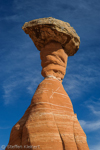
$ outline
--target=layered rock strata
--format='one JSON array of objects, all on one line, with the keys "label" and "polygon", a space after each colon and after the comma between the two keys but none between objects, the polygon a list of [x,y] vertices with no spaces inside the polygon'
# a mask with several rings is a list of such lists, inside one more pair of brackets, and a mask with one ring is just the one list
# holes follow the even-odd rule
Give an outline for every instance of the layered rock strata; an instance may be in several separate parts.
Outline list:
[{"label": "layered rock strata", "polygon": [[[64,48],[61,42],[57,41],[57,38],[55,37],[56,40],[49,40],[49,42],[45,41],[40,50],[41,64],[43,69],[42,70],[42,74],[45,78],[39,85],[33,97],[30,105],[26,111],[24,115],[16,124],[12,129],[8,146],[7,145],[6,150],[10,149],[9,145],[13,146],[12,150],[18,149],[15,145],[19,145],[19,149],[19,150],[30,149],[35,150],[33,149],[48,150],[89,150],[89,148],[86,140],[86,136],[78,121],[77,117],[74,113],[72,104],[70,99],[68,95],[64,89],[62,83],[62,79],[63,79],[66,72],[67,61],[68,55],[73,55],[75,52],[75,42],[74,45],[74,50],[72,49],[70,54],[71,44],[68,49],[64,49]],[[28,28],[28,23],[22,28],[26,31],[31,30],[30,32],[34,31],[30,29],[30,23],[29,21],[29,26]],[[37,26],[36,22],[37,20],[36,21],[32,21],[32,25],[31,28],[35,25]],[[75,33],[75,37],[76,35],[79,41],[79,38],[75,32],[68,32],[68,34]],[[53,24],[55,19],[50,18]],[[33,33],[34,40],[36,35],[35,33],[35,35]],[[56,32],[61,32],[63,34],[64,33],[60,31],[62,30]],[[43,19],[45,23],[45,18],[43,18]],[[72,37],[73,38],[69,40],[71,41],[74,38]],[[37,42],[39,46],[39,42],[37,41]],[[38,23],[40,23],[39,21],[38,19]],[[40,35],[37,36],[40,37]],[[42,20],[41,18],[40,21]],[[66,35],[67,37],[67,32]]]}]

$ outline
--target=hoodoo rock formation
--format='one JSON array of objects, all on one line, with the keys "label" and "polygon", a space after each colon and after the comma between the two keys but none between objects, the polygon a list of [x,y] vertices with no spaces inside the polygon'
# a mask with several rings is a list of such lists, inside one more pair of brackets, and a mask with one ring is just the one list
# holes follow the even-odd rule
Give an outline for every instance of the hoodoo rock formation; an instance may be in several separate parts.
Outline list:
[{"label": "hoodoo rock formation", "polygon": [[67,60],[68,56],[71,56],[75,54],[79,48],[80,40],[79,36],[76,34],[75,30],[71,27],[69,23],[64,22],[51,17],[45,18],[33,20],[29,22],[26,22],[22,28],[31,38],[36,46],[39,51],[40,49],[40,54],[41,60],[42,70],[41,74],[44,76],[44,80],[40,83],[33,97],[30,105],[26,111],[24,115],[15,125],[12,129],[8,146],[7,145],[6,150],[10,149],[10,145],[13,150],[19,149],[20,150],[28,149],[35,150],[33,149],[48,150],[89,150],[89,148],[86,140],[86,136],[78,121],[77,117],[74,113],[72,104],[70,99],[68,95],[64,89],[62,84],[62,80],[66,72]]}]

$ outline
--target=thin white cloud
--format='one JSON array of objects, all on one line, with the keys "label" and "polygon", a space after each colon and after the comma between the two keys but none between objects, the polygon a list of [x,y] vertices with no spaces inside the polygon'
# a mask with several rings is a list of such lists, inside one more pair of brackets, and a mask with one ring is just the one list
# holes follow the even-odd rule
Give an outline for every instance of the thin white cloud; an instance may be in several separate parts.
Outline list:
[{"label": "thin white cloud", "polygon": [[[32,42],[31,45],[28,41],[27,43],[24,42],[16,48],[15,47],[13,52],[13,50],[9,52],[10,53],[6,55],[6,52],[5,55],[5,61],[3,61],[4,59],[2,59],[2,60],[1,70],[2,74],[0,74],[1,79],[3,76],[3,75],[7,74],[7,76],[4,81],[3,79],[2,85],[4,92],[3,96],[4,102],[5,105],[13,103],[20,95],[20,94],[16,92],[26,88],[26,93],[33,94],[34,92],[34,86],[36,89],[36,85],[41,81],[41,72],[37,70],[36,69],[35,65],[36,59],[38,62],[39,56],[40,58],[39,53],[36,49],[36,47],[34,51],[34,45]],[[30,51],[28,50],[29,48],[30,50]]]},{"label": "thin white cloud", "polygon": [[34,79],[33,78],[31,82],[27,87],[28,93],[32,95],[35,91],[33,90],[36,89],[38,84],[42,81],[42,75],[41,77],[39,76],[37,77],[33,77]]},{"label": "thin white cloud", "polygon": [[[92,61],[97,59],[95,58],[97,57],[98,59],[98,56],[94,54],[94,50],[92,53],[92,51],[90,52],[89,50],[88,54],[84,54],[87,52],[85,52],[81,54],[79,54],[77,53],[75,57],[71,58],[69,58],[68,62],[68,66],[66,70],[66,75],[64,79],[64,82],[63,82],[65,90],[68,92],[69,96],[71,96],[72,99],[75,99],[81,96],[83,96],[81,95],[90,91],[91,87],[96,87],[97,85],[100,81],[99,79],[100,75],[100,68],[98,64],[96,65],[97,64],[92,64],[88,61],[90,60],[90,62],[92,57]],[[85,57],[85,61],[84,59]]]},{"label": "thin white cloud", "polygon": [[[91,110],[93,114],[100,116],[100,111],[99,111],[100,110],[100,106],[99,106],[99,110],[98,109],[97,111],[97,107],[95,107],[92,105],[88,105],[87,107]],[[100,102],[99,104],[100,105]]]},{"label": "thin white cloud", "polygon": [[2,17],[1,16],[0,21],[4,21],[3,20],[11,22],[11,21],[16,22],[20,22],[21,18],[21,16],[17,15],[9,15],[11,16]]},{"label": "thin white cloud", "polygon": [[96,78],[92,76],[91,77],[84,73],[83,75],[80,70],[80,74],[79,74],[75,72],[75,73],[73,72],[66,75],[66,79],[64,79],[64,87],[65,89],[71,97],[75,99],[76,98],[81,96],[81,94],[87,93],[93,84],[96,85],[96,82],[98,82],[98,77]]},{"label": "thin white cloud", "polygon": [[80,80],[76,79],[75,76],[70,74],[69,76],[68,74],[66,78],[68,78],[64,80],[64,87],[66,91],[67,93],[68,91],[69,96],[71,96],[73,98],[75,94],[75,98],[80,96],[82,93],[81,89],[80,91],[81,84]]},{"label": "thin white cloud", "polygon": [[92,112],[92,116],[93,114],[97,116],[96,117],[100,118],[100,98],[97,98],[93,97],[88,100],[84,102],[84,103],[87,108],[90,108],[88,109]]},{"label": "thin white cloud", "polygon": [[99,108],[100,104],[100,98],[97,98],[93,97],[91,98],[87,101],[84,103],[88,105],[98,106]]},{"label": "thin white cloud", "polygon": [[93,145],[90,146],[90,150],[100,150],[100,143]]},{"label": "thin white cloud", "polygon": [[0,129],[2,130],[5,129],[3,130],[7,129],[12,128],[8,126],[4,127],[1,127],[0,125]]},{"label": "thin white cloud", "polygon": [[32,71],[32,72],[27,74],[26,76],[25,74],[24,81],[22,82],[27,83],[27,89],[26,89],[29,94],[33,95],[34,91],[43,79],[42,74],[41,76],[41,71],[36,70]]},{"label": "thin white cloud", "polygon": [[[4,95],[3,94],[4,102],[5,106],[6,105],[10,103],[12,103],[12,102],[15,98],[14,93],[13,92],[18,85],[17,81],[13,81],[15,82],[5,83],[7,84],[3,85]],[[17,96],[16,95],[16,97],[17,97]]]},{"label": "thin white cloud", "polygon": [[35,91],[33,91],[37,88],[38,84],[42,81],[42,76],[38,75],[40,76],[36,76],[37,73],[37,75],[41,73],[38,71],[33,70],[35,71],[27,73],[25,71],[24,76],[23,78],[19,77],[18,73],[16,76],[13,76],[13,75],[6,80],[5,81],[3,84],[4,96],[3,94],[4,104],[7,105],[13,103],[18,99],[19,96],[20,98],[20,93],[17,93],[21,90],[20,89],[26,88],[25,87],[27,88],[23,90],[26,90],[26,93],[30,93],[28,94],[33,95]]},{"label": "thin white cloud", "polygon": [[89,121],[79,120],[80,123],[83,129],[87,132],[92,132],[98,130],[100,130],[100,120],[96,121]]}]

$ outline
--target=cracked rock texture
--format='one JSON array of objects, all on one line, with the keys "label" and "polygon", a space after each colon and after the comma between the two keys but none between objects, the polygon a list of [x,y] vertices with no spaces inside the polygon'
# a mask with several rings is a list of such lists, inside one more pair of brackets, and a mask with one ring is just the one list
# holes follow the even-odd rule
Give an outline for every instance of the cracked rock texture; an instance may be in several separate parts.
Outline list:
[{"label": "cracked rock texture", "polygon": [[80,43],[80,39],[75,30],[71,27],[69,23],[65,22],[62,21],[51,17],[47,18],[44,18],[33,20],[29,22],[26,22],[22,28],[25,32],[26,34],[30,34],[29,35],[33,41],[38,50],[42,51],[41,50],[41,48],[42,48],[48,43],[52,41],[55,41],[60,43],[68,55],[69,56],[71,56],[75,54],[79,48]]},{"label": "cracked rock texture", "polygon": [[[41,60],[42,70],[42,74],[45,78],[39,85],[33,97],[30,105],[26,111],[24,115],[15,125],[12,129],[8,146],[7,145],[6,150],[10,149],[14,150],[18,149],[21,150],[28,149],[35,150],[33,149],[46,150],[89,150],[89,148],[86,140],[86,136],[78,121],[77,117],[74,113],[72,104],[70,99],[68,95],[64,89],[62,83],[62,79],[63,79],[66,72],[66,70],[68,54],[65,49],[63,49],[62,43],[59,42],[55,40],[51,40],[41,48],[40,54]],[[9,148],[9,144],[13,146],[13,148]],[[16,148],[15,145],[19,146],[21,146]]]},{"label": "cracked rock texture", "polygon": [[[32,99],[31,104],[26,111],[24,115],[17,123],[12,129],[10,137],[10,140],[8,145],[22,145],[23,148],[25,144],[26,145],[30,145],[35,146],[40,145],[39,149],[42,150],[89,150],[86,140],[86,136],[79,123],[76,116],[73,111],[73,107],[70,99],[68,95],[64,89],[61,82],[56,79],[50,78],[45,78],[39,85]],[[8,150],[7,147],[6,150]]]}]

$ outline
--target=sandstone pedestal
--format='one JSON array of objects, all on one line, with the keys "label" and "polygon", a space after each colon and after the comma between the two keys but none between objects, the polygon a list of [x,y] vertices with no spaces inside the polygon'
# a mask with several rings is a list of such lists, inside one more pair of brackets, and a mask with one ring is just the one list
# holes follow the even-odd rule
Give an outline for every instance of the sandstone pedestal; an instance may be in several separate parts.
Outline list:
[{"label": "sandstone pedestal", "polygon": [[24,115],[16,124],[12,129],[8,146],[7,145],[6,150],[10,149],[9,145],[13,146],[12,150],[18,149],[18,144],[20,150],[28,149],[53,150],[89,150],[86,139],[86,136],[78,121],[77,117],[74,113],[72,104],[70,99],[68,95],[64,89],[62,84],[62,80],[66,72],[67,60],[68,56],[71,56],[75,54],[79,48],[80,40],[74,29],[67,23],[50,17],[50,18],[37,19],[24,24],[23,29],[32,39],[39,51],[40,49],[41,64],[43,69],[41,73],[44,77],[44,79],[39,85],[33,97],[30,105],[26,111]]}]

